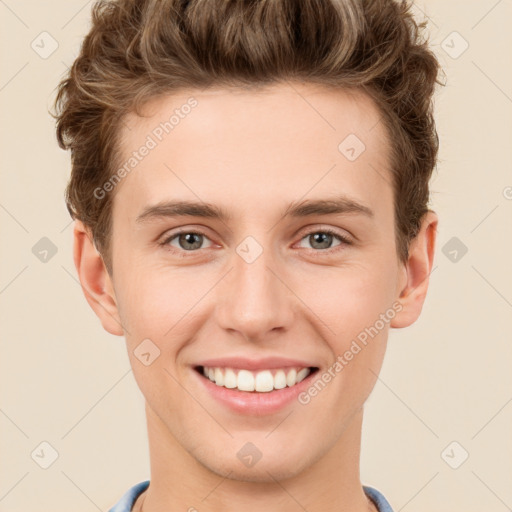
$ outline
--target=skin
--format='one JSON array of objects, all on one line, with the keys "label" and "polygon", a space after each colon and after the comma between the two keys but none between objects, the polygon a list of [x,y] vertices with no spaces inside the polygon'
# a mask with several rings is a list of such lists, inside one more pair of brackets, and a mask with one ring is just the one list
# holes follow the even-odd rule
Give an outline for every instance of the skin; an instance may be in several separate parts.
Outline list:
[{"label": "skin", "polygon": [[[219,89],[187,92],[152,99],[146,106],[146,117],[126,116],[120,152],[124,158],[143,144],[147,135],[192,95],[199,103],[116,187],[113,205],[112,276],[108,274],[88,228],[76,220],[74,232],[74,259],[85,296],[107,332],[125,337],[134,377],[145,398],[151,465],[151,484],[133,508],[154,512],[195,508],[203,512],[319,511],[332,512],[371,510],[359,477],[360,443],[364,404],[374,386],[384,358],[389,328],[404,328],[418,319],[425,299],[435,250],[437,216],[431,210],[425,215],[418,236],[412,241],[408,262],[401,264],[396,253],[392,190],[388,165],[388,137],[375,105],[366,95],[288,82],[257,91]],[[201,359],[237,355],[258,358],[265,356],[295,357],[327,370],[365,327],[371,326],[395,303],[403,308],[307,406],[295,402],[278,413],[259,417],[235,414],[211,398],[191,367]],[[202,201],[224,208],[232,217],[227,221],[198,217],[160,218],[140,225],[135,219],[148,205],[170,199]],[[285,218],[282,214],[291,202],[313,199],[329,199],[340,193],[372,209],[373,218],[359,213],[314,215],[306,218]],[[200,248],[186,251],[177,236],[165,247],[157,244],[176,233],[176,227],[204,234]],[[364,142],[366,149],[353,163],[338,151],[338,145],[351,132]],[[263,249],[262,254],[249,265],[235,250],[246,236],[253,236]],[[133,353],[142,340],[150,338],[161,354],[147,367]],[[250,469],[240,462],[236,453],[249,441],[262,452],[262,458]],[[326,250],[310,236],[330,227],[353,242],[349,245],[332,236]]]}]

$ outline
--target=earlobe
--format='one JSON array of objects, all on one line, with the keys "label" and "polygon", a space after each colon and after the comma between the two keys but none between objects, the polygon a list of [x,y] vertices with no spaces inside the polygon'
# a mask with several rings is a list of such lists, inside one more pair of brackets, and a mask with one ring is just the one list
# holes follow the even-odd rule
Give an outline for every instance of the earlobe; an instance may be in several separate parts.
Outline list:
[{"label": "earlobe", "polygon": [[405,266],[406,278],[406,282],[400,292],[398,299],[403,307],[390,324],[392,328],[401,328],[409,326],[417,320],[421,312],[426,296],[428,288],[430,274],[432,270],[436,240],[438,220],[436,213],[430,210],[423,217],[419,232],[415,239],[411,241],[408,260]]},{"label": "earlobe", "polygon": [[100,320],[105,330],[112,334],[120,336],[125,335],[120,319],[112,283],[101,256],[94,245],[92,235],[80,220],[76,220],[73,234],[74,240],[74,261],[85,298]]}]

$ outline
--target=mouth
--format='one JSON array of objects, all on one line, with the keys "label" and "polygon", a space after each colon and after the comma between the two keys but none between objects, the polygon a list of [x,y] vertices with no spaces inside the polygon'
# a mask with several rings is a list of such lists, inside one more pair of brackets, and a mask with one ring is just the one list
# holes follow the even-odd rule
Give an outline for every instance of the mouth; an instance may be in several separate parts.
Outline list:
[{"label": "mouth", "polygon": [[303,381],[319,371],[319,367],[289,367],[265,369],[256,371],[247,369],[224,367],[209,367],[200,365],[193,368],[202,378],[210,381],[219,387],[250,394],[257,394],[275,392],[289,388],[293,388]]}]

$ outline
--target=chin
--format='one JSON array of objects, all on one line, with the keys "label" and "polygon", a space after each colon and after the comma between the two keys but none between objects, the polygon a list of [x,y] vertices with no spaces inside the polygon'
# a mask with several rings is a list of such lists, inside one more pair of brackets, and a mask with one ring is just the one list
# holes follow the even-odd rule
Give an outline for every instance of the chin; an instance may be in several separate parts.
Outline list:
[{"label": "chin", "polygon": [[302,469],[294,465],[292,470],[289,466],[285,467],[282,463],[270,464],[265,464],[261,460],[257,465],[251,468],[240,468],[240,464],[235,467],[227,466],[223,468],[215,467],[208,467],[209,470],[221,477],[227,479],[241,482],[262,483],[267,483],[274,484],[278,481],[283,481],[294,477],[300,473]]},{"label": "chin", "polygon": [[273,483],[289,479],[298,475],[308,467],[312,462],[297,453],[297,458],[284,458],[277,452],[266,457],[264,455],[251,467],[244,467],[244,464],[237,458],[222,459],[222,456],[217,457],[213,460],[205,460],[197,459],[199,463],[207,469],[220,477],[241,482],[266,483]]}]

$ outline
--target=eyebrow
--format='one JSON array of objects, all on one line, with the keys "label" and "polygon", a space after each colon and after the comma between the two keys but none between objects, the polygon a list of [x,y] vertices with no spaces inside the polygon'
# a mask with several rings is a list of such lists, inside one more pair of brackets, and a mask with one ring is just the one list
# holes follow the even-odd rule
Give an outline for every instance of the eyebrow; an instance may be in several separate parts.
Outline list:
[{"label": "eyebrow", "polygon": [[219,207],[203,202],[181,201],[163,201],[145,208],[142,212],[136,219],[136,223],[145,223],[154,219],[182,216],[191,216],[217,219],[226,221],[232,217],[226,211]]},{"label": "eyebrow", "polygon": [[304,217],[316,215],[341,214],[361,214],[371,218],[374,218],[374,212],[367,206],[345,196],[339,196],[332,199],[310,200],[306,200],[299,202],[293,202],[284,212],[283,217],[289,216],[294,217]]},{"label": "eyebrow", "polygon": [[[184,216],[190,216],[217,219],[225,222],[231,219],[231,215],[218,206],[203,202],[185,201],[163,201],[145,208],[136,218],[136,223],[145,223],[155,219]],[[316,215],[343,214],[361,214],[371,218],[374,218],[374,212],[367,206],[345,196],[339,196],[331,199],[311,200],[307,200],[291,203],[281,216],[286,217],[301,218]]]}]

